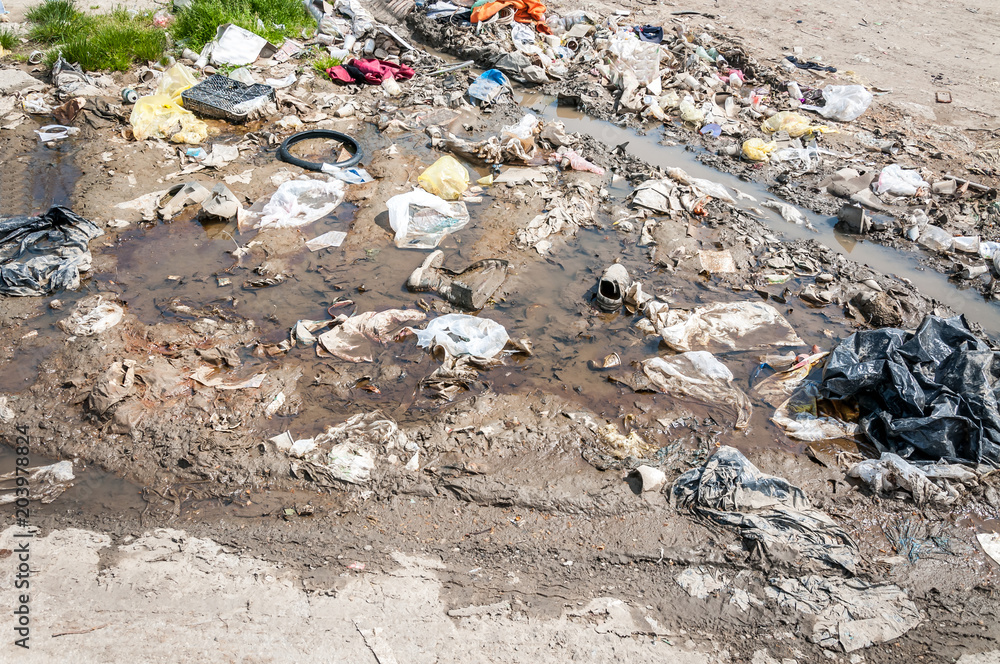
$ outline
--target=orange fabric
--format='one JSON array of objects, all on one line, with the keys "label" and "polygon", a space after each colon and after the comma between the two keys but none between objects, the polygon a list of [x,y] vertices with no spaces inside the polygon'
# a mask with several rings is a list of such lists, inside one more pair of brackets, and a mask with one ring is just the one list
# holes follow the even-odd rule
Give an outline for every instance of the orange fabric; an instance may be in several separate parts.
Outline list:
[{"label": "orange fabric", "polygon": [[537,0],[499,0],[476,7],[472,10],[470,22],[475,23],[485,21],[491,18],[506,7],[513,7],[516,11],[514,20],[521,23],[536,23],[536,31],[551,35],[551,29],[544,23],[546,6]]}]

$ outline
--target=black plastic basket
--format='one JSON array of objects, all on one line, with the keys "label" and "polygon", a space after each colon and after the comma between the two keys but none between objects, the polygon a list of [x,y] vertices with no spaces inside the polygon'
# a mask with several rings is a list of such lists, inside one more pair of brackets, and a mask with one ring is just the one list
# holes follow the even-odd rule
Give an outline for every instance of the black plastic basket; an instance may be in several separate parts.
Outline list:
[{"label": "black plastic basket", "polygon": [[246,85],[233,79],[218,74],[214,74],[182,93],[183,104],[186,109],[200,115],[228,120],[237,123],[246,121],[249,115],[275,99],[275,89],[271,86],[262,84]]}]

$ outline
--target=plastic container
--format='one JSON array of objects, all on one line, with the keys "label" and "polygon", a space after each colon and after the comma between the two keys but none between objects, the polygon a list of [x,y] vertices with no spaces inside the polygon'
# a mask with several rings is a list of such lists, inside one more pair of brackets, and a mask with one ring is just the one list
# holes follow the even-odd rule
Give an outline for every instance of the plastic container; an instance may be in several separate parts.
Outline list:
[{"label": "plastic container", "polygon": [[979,253],[980,249],[980,236],[961,236],[953,238],[953,250],[965,253]]},{"label": "plastic container", "polygon": [[217,118],[239,123],[246,121],[251,113],[260,109],[275,99],[274,87],[262,84],[247,85],[222,75],[214,74],[208,78],[183,92],[181,96],[185,108],[200,115]]},{"label": "plastic container", "polygon": [[951,234],[937,226],[927,225],[921,232],[917,241],[926,248],[937,251],[947,251],[951,249],[953,245],[953,238]]}]

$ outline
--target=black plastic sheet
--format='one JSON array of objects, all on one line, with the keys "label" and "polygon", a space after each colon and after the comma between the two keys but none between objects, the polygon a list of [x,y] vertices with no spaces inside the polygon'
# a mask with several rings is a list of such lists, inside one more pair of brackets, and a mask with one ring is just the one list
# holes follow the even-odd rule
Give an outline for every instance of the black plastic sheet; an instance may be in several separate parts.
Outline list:
[{"label": "black plastic sheet", "polygon": [[34,296],[45,295],[62,290],[76,290],[80,284],[80,272],[90,270],[92,257],[88,247],[88,242],[104,233],[99,227],[66,208],[57,206],[49,209],[45,214],[35,217],[20,216],[0,219],[0,294],[12,296]]},{"label": "black plastic sheet", "polygon": [[857,332],[846,339],[830,354],[824,374],[823,393],[830,399],[856,398],[860,412],[859,428],[880,452],[893,452],[905,458],[1000,465],[1000,415],[997,404],[1000,374],[1000,355],[970,332],[963,317],[944,318],[928,315],[915,333],[893,328]]}]

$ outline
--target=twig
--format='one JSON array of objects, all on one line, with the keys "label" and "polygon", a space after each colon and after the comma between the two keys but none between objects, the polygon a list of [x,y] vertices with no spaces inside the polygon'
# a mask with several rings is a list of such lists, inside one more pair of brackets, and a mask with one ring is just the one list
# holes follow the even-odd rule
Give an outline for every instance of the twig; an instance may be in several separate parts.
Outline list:
[{"label": "twig", "polygon": [[110,625],[110,622],[102,625],[94,627],[89,629],[63,632],[51,635],[53,639],[54,638],[66,635],[70,635],[83,634],[95,631],[106,627]]}]

